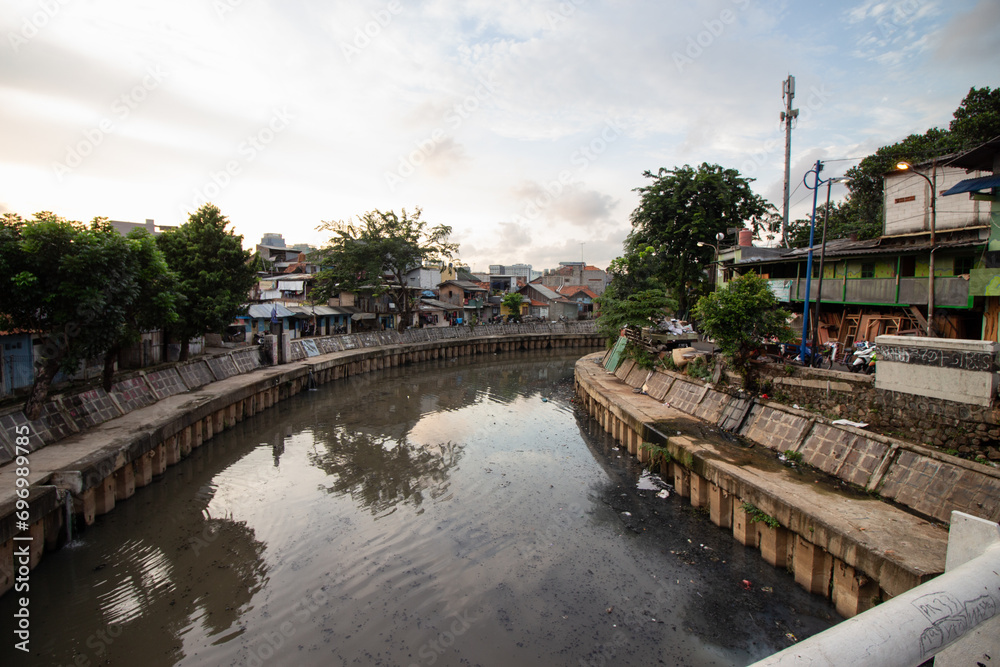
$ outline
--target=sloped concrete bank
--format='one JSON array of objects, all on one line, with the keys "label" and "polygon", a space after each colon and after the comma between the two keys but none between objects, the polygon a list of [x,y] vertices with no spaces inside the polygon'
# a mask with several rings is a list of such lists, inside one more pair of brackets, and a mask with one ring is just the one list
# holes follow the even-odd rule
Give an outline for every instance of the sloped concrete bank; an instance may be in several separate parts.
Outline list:
[{"label": "sloped concrete bank", "polygon": [[[564,326],[562,332],[535,333],[507,328],[502,335],[427,336],[424,342],[382,344],[383,338],[371,339],[376,346],[347,349],[344,343],[326,343],[327,347],[339,345],[338,351],[310,356],[286,365],[262,368],[249,360],[241,366],[229,355],[143,375],[129,385],[131,403],[123,403],[124,392],[112,392],[113,396],[92,389],[93,396],[56,399],[49,404],[48,419],[29,422],[16,410],[0,417],[1,443],[13,458],[0,468],[0,594],[5,593],[39,563],[45,552],[60,548],[66,539],[68,525],[90,524],[163,473],[216,434],[306,389],[361,373],[429,360],[508,351],[602,346],[603,337],[582,327],[570,332]],[[95,414],[99,409],[106,417],[99,422]],[[66,433],[51,426],[63,423]],[[477,327],[477,333],[484,334],[489,330]],[[190,391],[186,382],[196,383]]]},{"label": "sloped concrete bank", "polygon": [[[732,532],[741,543],[759,549],[767,563],[792,570],[797,582],[809,591],[831,598],[842,616],[851,617],[944,571],[947,529],[943,523],[953,508],[996,521],[1000,475],[993,469],[853,428],[834,425],[820,417],[771,402],[759,402],[730,395],[675,373],[644,371],[626,361],[613,374],[601,365],[604,355],[596,354],[582,358],[576,365],[577,392],[589,414],[644,463],[651,455],[639,445],[648,442],[666,448],[672,458],[659,469],[694,506],[707,508],[713,523]],[[772,450],[798,452],[804,462],[845,482],[843,490],[789,469],[734,442],[727,432],[737,433]],[[754,519],[750,505],[767,515],[776,526]],[[895,500],[896,505],[882,501],[878,495]]]}]

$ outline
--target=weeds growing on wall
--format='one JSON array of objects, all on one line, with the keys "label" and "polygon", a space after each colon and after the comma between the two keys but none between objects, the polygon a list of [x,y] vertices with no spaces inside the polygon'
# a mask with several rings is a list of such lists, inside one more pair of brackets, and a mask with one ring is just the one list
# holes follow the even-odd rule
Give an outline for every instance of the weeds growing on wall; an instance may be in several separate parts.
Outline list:
[{"label": "weeds growing on wall", "polygon": [[751,523],[762,522],[770,527],[775,528],[780,527],[780,522],[775,518],[761,510],[751,503],[744,501],[741,506],[743,510],[747,515]]},{"label": "weeds growing on wall", "polygon": [[641,450],[648,452],[650,456],[648,467],[651,471],[656,469],[662,464],[669,464],[672,460],[672,456],[666,447],[657,445],[650,442],[642,442],[639,446]]}]

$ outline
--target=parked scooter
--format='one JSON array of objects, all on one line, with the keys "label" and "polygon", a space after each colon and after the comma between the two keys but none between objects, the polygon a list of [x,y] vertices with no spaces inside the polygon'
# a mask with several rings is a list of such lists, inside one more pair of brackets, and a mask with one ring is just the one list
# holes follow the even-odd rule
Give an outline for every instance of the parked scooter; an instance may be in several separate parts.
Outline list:
[{"label": "parked scooter", "polygon": [[857,343],[853,356],[848,365],[848,370],[852,372],[859,372],[867,374],[874,374],[876,365],[876,349],[873,344],[865,342]]}]

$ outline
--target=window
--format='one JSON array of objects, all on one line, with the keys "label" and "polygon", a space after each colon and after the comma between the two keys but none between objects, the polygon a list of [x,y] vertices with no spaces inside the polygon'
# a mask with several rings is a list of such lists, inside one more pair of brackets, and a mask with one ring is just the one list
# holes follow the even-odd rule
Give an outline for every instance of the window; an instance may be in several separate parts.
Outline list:
[{"label": "window", "polygon": [[975,258],[973,255],[964,255],[954,257],[953,271],[953,275],[957,276],[960,275],[970,274],[972,269],[974,268]]},{"label": "window", "polygon": [[812,278],[816,280],[819,276],[819,271],[820,269],[818,261],[814,261],[812,267]]},{"label": "window", "polygon": [[872,262],[861,263],[861,278],[875,278],[875,264]]},{"label": "window", "polygon": [[915,277],[916,256],[905,256],[900,259],[900,277]]}]

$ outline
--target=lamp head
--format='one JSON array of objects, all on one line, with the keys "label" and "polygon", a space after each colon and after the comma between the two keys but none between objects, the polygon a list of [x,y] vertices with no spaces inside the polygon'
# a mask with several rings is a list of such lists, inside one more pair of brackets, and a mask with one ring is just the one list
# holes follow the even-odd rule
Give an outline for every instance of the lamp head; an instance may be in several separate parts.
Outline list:
[{"label": "lamp head", "polygon": [[897,170],[901,170],[903,171],[908,170],[912,168],[912,166],[909,162],[905,161],[900,161],[895,164]]},{"label": "lamp head", "polygon": [[706,244],[703,242],[700,241],[695,244],[699,247],[704,247]]},{"label": "lamp head", "polygon": [[716,237],[717,241],[721,242],[725,238],[725,234],[722,232],[717,232]]}]

